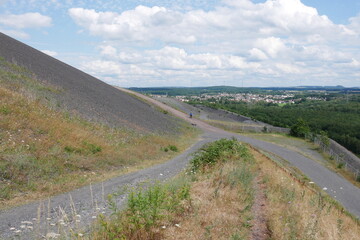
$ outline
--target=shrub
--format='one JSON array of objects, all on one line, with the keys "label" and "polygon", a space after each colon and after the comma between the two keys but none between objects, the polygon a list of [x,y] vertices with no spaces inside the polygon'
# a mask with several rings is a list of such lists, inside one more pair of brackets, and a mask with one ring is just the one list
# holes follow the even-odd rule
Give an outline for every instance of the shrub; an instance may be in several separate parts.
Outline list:
[{"label": "shrub", "polygon": [[241,158],[248,161],[251,157],[245,145],[240,144],[236,139],[221,139],[206,146],[196,153],[193,159],[191,160],[190,165],[191,171],[194,172],[198,171],[199,169],[214,165],[217,162],[225,160],[227,156],[231,155],[236,154]]},{"label": "shrub", "polygon": [[290,131],[290,135],[297,137],[301,137],[303,138],[308,134],[310,133],[310,129],[307,123],[302,119],[298,119],[296,123],[292,126],[291,127]]},{"label": "shrub", "polygon": [[[153,236],[157,234],[151,230],[155,227],[159,227],[161,221],[173,215],[169,213],[172,213],[178,214],[184,211],[185,204],[183,202],[190,199],[190,184],[186,181],[182,181],[164,185],[158,184],[151,186],[146,190],[144,189],[135,190],[130,192],[128,197],[127,206],[123,211],[118,211],[111,197],[109,197],[109,204],[113,210],[115,219],[109,221],[104,218],[106,217],[100,217],[100,231],[96,233],[103,239],[157,239]],[[171,221],[173,219],[167,219]]]},{"label": "shrub", "polygon": [[169,145],[168,147],[171,151],[176,152],[178,151],[178,148],[174,145]]}]

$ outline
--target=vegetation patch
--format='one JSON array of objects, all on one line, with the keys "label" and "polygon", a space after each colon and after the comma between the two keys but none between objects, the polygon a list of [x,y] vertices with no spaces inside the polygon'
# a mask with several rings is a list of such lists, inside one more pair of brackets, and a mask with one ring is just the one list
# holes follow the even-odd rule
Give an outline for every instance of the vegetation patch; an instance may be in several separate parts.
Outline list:
[{"label": "vegetation patch", "polygon": [[[148,189],[132,190],[129,195],[127,206],[123,211],[113,207],[113,216],[108,217],[102,216],[93,229],[89,239],[251,239],[260,233],[268,239],[357,239],[360,233],[360,222],[349,214],[335,201],[313,185],[308,179],[271,159],[254,149],[246,147],[235,140],[221,139],[205,147],[198,153],[190,164],[188,171],[165,184],[156,184]],[[257,209],[253,205],[262,206],[261,213],[262,218],[258,219]],[[262,221],[261,227],[266,229],[255,228],[259,220]],[[256,191],[262,192],[262,199],[258,199],[259,195]]]},{"label": "vegetation patch", "polygon": [[252,151],[263,175],[263,180],[266,186],[266,190],[268,218],[268,227],[273,239],[357,239],[360,233],[360,228],[359,221],[354,218],[349,214],[334,200],[325,193],[314,186],[312,182],[301,176],[298,177],[286,168],[284,168],[255,150]]},{"label": "vegetation patch", "polygon": [[127,207],[121,211],[113,207],[113,216],[109,217],[102,216],[100,220],[95,227],[90,239],[242,239],[249,236],[252,216],[251,209],[253,202],[253,196],[254,162],[246,147],[235,140],[222,139],[206,146],[199,152],[191,163],[188,171],[165,184],[156,184],[146,189],[134,190],[129,193]]},{"label": "vegetation patch", "polygon": [[[94,182],[102,180],[170,159],[178,152],[187,148],[198,134],[194,128],[183,126],[180,136],[168,135],[144,134],[125,129],[113,128],[97,123],[87,121],[73,114],[56,110],[44,100],[44,94],[51,99],[51,86],[42,86],[30,72],[16,65],[0,60],[0,120],[0,208],[17,204],[36,199],[43,198],[79,187]],[[167,152],[160,150],[164,148],[168,148]]]}]

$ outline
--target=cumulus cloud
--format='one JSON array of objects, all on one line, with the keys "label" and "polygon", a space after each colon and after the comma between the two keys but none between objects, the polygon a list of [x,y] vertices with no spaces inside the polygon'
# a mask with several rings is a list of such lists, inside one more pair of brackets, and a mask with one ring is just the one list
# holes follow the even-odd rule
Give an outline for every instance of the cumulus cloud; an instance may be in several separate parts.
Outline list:
[{"label": "cumulus cloud", "polygon": [[167,42],[192,43],[197,39],[192,35],[178,35],[176,29],[170,29],[175,25],[179,24],[182,20],[182,14],[162,7],[151,7],[139,6],[132,10],[126,11],[121,13],[109,12],[97,12],[93,9],[73,8],[69,9],[69,14],[74,21],[80,26],[88,30],[91,34],[104,37],[110,39],[118,39],[132,41],[146,41],[154,39],[161,39]]},{"label": "cumulus cloud", "polygon": [[49,27],[52,23],[52,19],[49,17],[36,12],[30,12],[32,13],[27,13],[18,15],[10,14],[0,15],[0,24],[4,25],[5,26],[18,29],[35,28]]},{"label": "cumulus cloud", "polygon": [[238,75],[256,82],[258,78],[265,82],[275,78],[285,81],[289,79],[309,79],[309,85],[318,79],[336,84],[337,78],[340,74],[345,74],[344,78],[353,79],[355,75],[351,72],[344,72],[344,64],[350,68],[357,68],[360,57],[358,45],[360,34],[360,16],[351,18],[348,25],[334,24],[326,15],[320,15],[316,9],[305,5],[299,0],[270,0],[256,4],[249,0],[224,0],[212,10],[179,10],[157,6],[149,7],[140,5],[133,9],[119,12],[80,8],[72,8],[67,11],[70,16],[79,27],[92,35],[101,37],[104,41],[98,49],[102,58],[98,68],[93,61],[83,64],[84,68],[98,69],[98,73],[107,77],[106,70],[121,80],[125,76],[143,76],[158,83],[158,78],[171,77],[186,82],[189,78],[195,81],[207,78],[211,81],[230,79],[235,85]]}]

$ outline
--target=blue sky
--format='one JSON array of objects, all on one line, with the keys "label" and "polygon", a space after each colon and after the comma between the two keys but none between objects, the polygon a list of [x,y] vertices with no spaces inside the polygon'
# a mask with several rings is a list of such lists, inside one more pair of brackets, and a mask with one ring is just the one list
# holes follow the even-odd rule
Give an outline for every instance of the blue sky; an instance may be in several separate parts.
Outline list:
[{"label": "blue sky", "polygon": [[50,55],[93,75],[108,83],[125,87],[174,86],[208,86],[213,85],[260,86],[332,85],[360,86],[360,0],[209,0],[149,0],[145,1],[127,0],[0,0],[0,31]]}]

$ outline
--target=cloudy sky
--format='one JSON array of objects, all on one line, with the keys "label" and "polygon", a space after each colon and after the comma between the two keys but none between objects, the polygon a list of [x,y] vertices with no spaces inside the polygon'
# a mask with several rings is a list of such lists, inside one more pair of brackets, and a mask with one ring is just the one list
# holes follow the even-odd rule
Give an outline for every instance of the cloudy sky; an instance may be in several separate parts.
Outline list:
[{"label": "cloudy sky", "polygon": [[127,87],[182,86],[211,86],[215,85],[250,86],[341,85],[346,86],[360,86],[360,0],[354,0],[149,0],[145,1],[135,0],[0,0],[0,31],[103,80],[111,84]]}]

